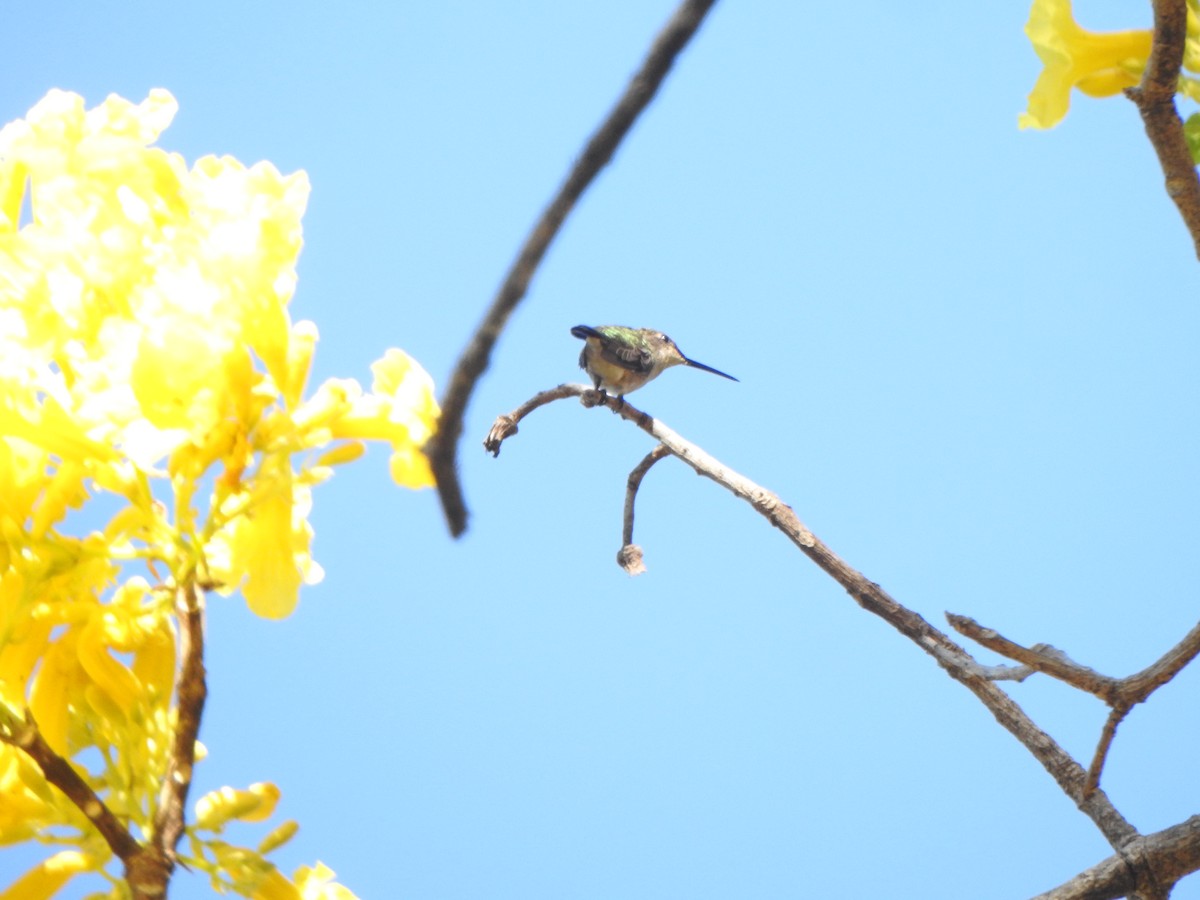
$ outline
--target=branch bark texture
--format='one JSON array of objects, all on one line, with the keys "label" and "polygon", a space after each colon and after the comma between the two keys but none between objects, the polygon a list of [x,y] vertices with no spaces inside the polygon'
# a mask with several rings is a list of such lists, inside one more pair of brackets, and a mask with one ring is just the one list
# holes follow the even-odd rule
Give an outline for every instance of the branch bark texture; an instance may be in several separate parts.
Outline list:
[{"label": "branch bark texture", "polygon": [[1200,259],[1200,182],[1184,134],[1183,125],[1175,105],[1175,95],[1182,66],[1187,28],[1187,0],[1153,0],[1154,22],[1152,51],[1140,84],[1126,92],[1138,107],[1148,137],[1158,157],[1165,179],[1166,192],[1175,204],[1192,238],[1196,255]]}]

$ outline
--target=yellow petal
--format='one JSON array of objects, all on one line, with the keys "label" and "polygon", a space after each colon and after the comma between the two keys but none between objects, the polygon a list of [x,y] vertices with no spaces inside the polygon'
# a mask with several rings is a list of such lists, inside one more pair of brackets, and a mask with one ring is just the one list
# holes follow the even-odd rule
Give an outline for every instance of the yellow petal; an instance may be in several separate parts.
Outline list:
[{"label": "yellow petal", "polygon": [[358,441],[352,441],[338,445],[321,455],[315,463],[315,467],[326,467],[346,464],[362,457],[366,451],[365,445]]},{"label": "yellow petal", "polygon": [[434,487],[436,483],[428,459],[423,452],[412,446],[402,446],[390,456],[390,473],[393,480],[398,486],[415,490]]},{"label": "yellow petal", "polygon": [[146,637],[135,653],[132,669],[134,675],[147,693],[145,699],[165,709],[173,693],[176,661],[176,648],[174,636],[169,621],[165,619],[158,619],[158,627]]},{"label": "yellow petal", "polygon": [[17,231],[20,213],[25,194],[25,190],[28,173],[24,165],[18,162],[0,163],[0,234],[11,234]]},{"label": "yellow petal", "polygon": [[132,386],[143,413],[150,422],[160,428],[194,429],[202,433],[209,430],[219,415],[221,391],[225,384],[224,370],[226,357],[233,350],[223,338],[207,333],[199,324],[180,317],[162,323],[159,330],[145,333],[140,341],[132,371]]},{"label": "yellow petal", "polygon": [[287,352],[287,373],[286,380],[280,384],[280,389],[289,408],[293,408],[299,405],[309,374],[316,343],[319,337],[317,326],[309,321],[301,321],[293,324]]},{"label": "yellow petal", "polygon": [[227,786],[211,792],[198,800],[195,806],[196,826],[210,830],[220,830],[229,820],[262,821],[272,814],[280,796],[279,788],[269,783],[257,783],[244,790],[238,790]]},{"label": "yellow petal", "polygon": [[294,884],[276,869],[273,867],[257,886],[252,895],[253,900],[305,900]]},{"label": "yellow petal", "polygon": [[299,830],[299,824],[294,820],[289,820],[271,831],[258,845],[257,850],[260,854],[266,855],[291,840]]},{"label": "yellow petal", "polygon": [[303,576],[297,559],[307,554],[307,523],[293,513],[297,495],[286,461],[269,457],[259,475],[263,492],[253,500],[246,512],[233,523],[229,540],[234,578],[245,577],[242,592],[251,610],[264,618],[284,618],[294,610]]},{"label": "yellow petal", "polygon": [[1051,128],[1067,114],[1072,87],[1078,86],[1094,96],[1110,96],[1138,83],[1150,51],[1152,34],[1147,30],[1098,33],[1085,30],[1075,22],[1069,0],[1035,0],[1025,30],[1044,67],[1029,97],[1027,112],[1020,116],[1020,128]]},{"label": "yellow petal", "polygon": [[90,857],[77,851],[64,850],[45,860],[22,876],[0,895],[0,900],[47,900],[52,897],[72,878],[79,873],[97,868],[96,862]]},{"label": "yellow petal", "polygon": [[313,867],[299,867],[294,874],[294,881],[304,900],[357,900],[354,894],[345,887],[332,882],[336,874],[331,868],[319,862]]},{"label": "yellow petal", "polygon": [[92,680],[107,696],[116,709],[127,715],[134,713],[142,694],[142,689],[136,677],[127,667],[112,656],[106,639],[102,615],[97,615],[79,632],[78,656],[83,669]]},{"label": "yellow petal", "polygon": [[69,755],[68,736],[73,706],[72,701],[75,692],[82,690],[83,682],[79,676],[81,671],[74,652],[75,642],[75,630],[71,630],[50,646],[43,659],[34,678],[30,695],[29,706],[43,736],[51,747],[61,755]]},{"label": "yellow petal", "polygon": [[31,536],[37,538],[43,537],[48,529],[60,521],[66,515],[68,508],[80,508],[89,495],[85,485],[86,470],[80,463],[72,461],[64,461],[44,485],[44,491],[41,499],[36,508],[31,529]]}]

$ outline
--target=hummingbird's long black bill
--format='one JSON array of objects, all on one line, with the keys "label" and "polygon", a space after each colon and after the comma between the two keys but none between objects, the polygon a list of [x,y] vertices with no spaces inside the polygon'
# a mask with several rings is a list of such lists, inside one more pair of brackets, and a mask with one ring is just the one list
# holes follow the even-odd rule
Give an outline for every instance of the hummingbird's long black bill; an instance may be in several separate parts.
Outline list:
[{"label": "hummingbird's long black bill", "polygon": [[699,362],[684,357],[684,361],[687,366],[692,367],[724,377],[730,380],[739,381],[737,378],[728,374]]}]

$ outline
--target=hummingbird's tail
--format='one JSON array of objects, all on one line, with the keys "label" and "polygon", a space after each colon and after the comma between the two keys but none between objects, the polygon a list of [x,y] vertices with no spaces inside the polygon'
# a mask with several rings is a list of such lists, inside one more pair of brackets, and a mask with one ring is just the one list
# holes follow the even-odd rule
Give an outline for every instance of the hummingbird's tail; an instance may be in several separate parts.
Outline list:
[{"label": "hummingbird's tail", "polygon": [[590,326],[579,325],[571,328],[571,334],[580,339],[586,339],[590,337],[599,338],[604,337],[598,330]]}]

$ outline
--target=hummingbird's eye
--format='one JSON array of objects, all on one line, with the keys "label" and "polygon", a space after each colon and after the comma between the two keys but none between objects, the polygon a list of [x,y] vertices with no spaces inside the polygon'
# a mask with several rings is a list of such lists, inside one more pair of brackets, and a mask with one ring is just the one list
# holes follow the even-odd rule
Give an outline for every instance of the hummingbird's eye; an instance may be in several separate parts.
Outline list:
[{"label": "hummingbird's eye", "polygon": [[669,337],[664,333],[658,333],[658,337],[665,342],[669,343],[673,343]]}]

